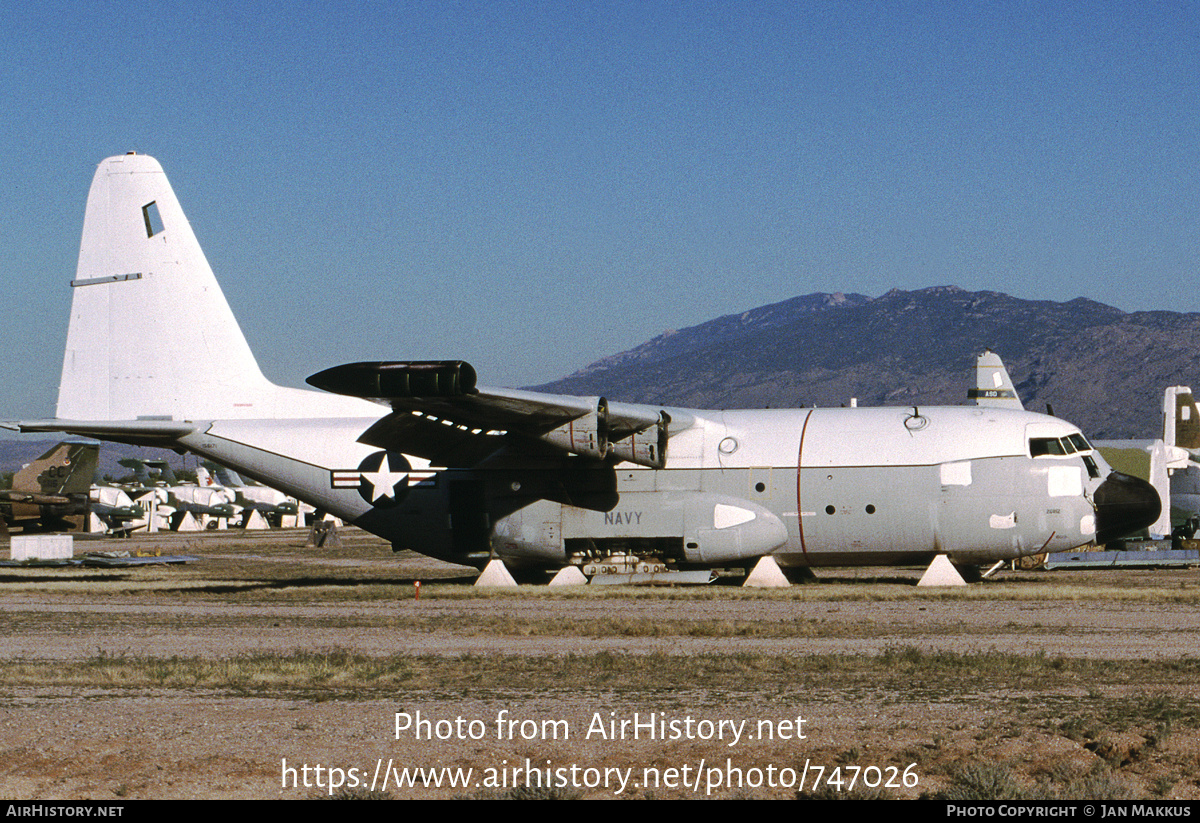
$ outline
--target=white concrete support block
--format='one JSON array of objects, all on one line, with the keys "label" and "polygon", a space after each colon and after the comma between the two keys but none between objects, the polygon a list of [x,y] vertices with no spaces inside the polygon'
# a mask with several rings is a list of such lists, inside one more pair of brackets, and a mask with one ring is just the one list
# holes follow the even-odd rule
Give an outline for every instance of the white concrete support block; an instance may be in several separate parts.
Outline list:
[{"label": "white concrete support block", "polygon": [[934,559],[918,583],[917,586],[967,586],[966,582],[944,554],[939,554]]},{"label": "white concrete support block", "polygon": [[516,587],[517,584],[503,563],[498,559],[493,559],[486,566],[474,585],[478,587]]},{"label": "white concrete support block", "polygon": [[743,587],[776,588],[785,588],[791,586],[790,582],[780,569],[776,560],[771,555],[764,555],[758,562],[743,583]]}]

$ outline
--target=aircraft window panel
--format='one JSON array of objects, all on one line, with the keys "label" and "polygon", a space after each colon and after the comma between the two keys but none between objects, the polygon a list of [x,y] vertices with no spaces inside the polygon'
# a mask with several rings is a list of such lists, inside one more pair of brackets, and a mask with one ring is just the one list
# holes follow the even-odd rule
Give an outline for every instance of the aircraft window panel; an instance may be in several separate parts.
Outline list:
[{"label": "aircraft window panel", "polygon": [[142,207],[143,215],[148,238],[152,237],[163,231],[163,226],[155,200],[151,202]]},{"label": "aircraft window panel", "polygon": [[1091,451],[1092,448],[1090,444],[1081,433],[1076,433],[1068,436],[1066,439],[1075,446],[1075,450],[1081,452]]},{"label": "aircraft window panel", "polygon": [[1065,455],[1064,447],[1058,438],[1031,438],[1029,443],[1030,447],[1030,454],[1032,457],[1060,455]]},{"label": "aircraft window panel", "polygon": [[1065,437],[1061,439],[1065,454],[1072,454],[1078,451],[1077,447],[1069,437]]}]

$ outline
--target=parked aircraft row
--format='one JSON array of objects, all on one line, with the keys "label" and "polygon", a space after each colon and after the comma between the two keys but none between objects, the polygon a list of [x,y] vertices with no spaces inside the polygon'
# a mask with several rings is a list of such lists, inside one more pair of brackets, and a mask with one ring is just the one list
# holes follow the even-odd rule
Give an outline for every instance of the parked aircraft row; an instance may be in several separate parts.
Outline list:
[{"label": "parked aircraft row", "polygon": [[221,485],[202,467],[197,473],[205,482],[197,484],[179,483],[166,461],[125,459],[118,462],[135,471],[139,482],[132,484],[94,483],[99,465],[99,442],[60,442],[14,474],[11,490],[0,490],[0,503],[6,504],[6,512],[0,513],[0,526],[42,531],[84,531],[123,534],[145,529],[156,530],[200,528],[295,526],[299,512],[297,502],[272,489],[242,484],[235,489]]},{"label": "parked aircraft row", "polygon": [[[785,566],[924,563],[943,553],[958,564],[976,564],[1106,540],[1144,527],[1159,515],[1159,498],[1146,482],[1113,471],[1074,425],[1048,415],[999,406],[753,410],[700,410],[483,387],[471,366],[458,360],[357,362],[324,369],[308,379],[320,392],[275,386],[263,376],[160,165],[149,156],[130,154],[103,160],[93,180],[84,220],[56,418],[14,423],[21,432],[57,432],[191,451],[389,539],[394,547],[479,566],[495,556],[512,565],[556,568],[618,553],[657,558],[678,566],[746,563],[769,553]],[[110,337],[110,329],[124,330],[119,346]]]}]

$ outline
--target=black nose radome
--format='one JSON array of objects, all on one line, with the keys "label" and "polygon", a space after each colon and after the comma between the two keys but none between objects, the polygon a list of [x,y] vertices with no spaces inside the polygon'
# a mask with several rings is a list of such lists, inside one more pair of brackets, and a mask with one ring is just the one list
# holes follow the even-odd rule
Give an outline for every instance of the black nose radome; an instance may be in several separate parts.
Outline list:
[{"label": "black nose radome", "polygon": [[1157,520],[1162,510],[1162,503],[1156,490],[1148,482],[1113,470],[1096,490],[1094,500],[1097,516],[1097,529],[1096,542],[1102,544],[1138,531],[1149,526]]}]

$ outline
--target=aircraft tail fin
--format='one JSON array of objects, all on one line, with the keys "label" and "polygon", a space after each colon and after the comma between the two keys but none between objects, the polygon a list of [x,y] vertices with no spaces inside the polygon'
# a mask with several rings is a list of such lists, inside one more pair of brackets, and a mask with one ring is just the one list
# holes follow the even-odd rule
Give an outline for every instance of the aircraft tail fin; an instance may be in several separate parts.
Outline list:
[{"label": "aircraft tail fin", "polygon": [[1190,450],[1200,449],[1200,411],[1190,388],[1183,386],[1175,386],[1165,389],[1163,409],[1164,419],[1162,440],[1169,446],[1174,446]]},{"label": "aircraft tail fin", "polygon": [[13,475],[12,491],[46,495],[88,494],[99,465],[99,443],[60,442]]},{"label": "aircraft tail fin", "polygon": [[[98,167],[88,195],[76,278],[72,281],[72,306],[56,413],[59,419],[93,420],[216,419],[321,416],[334,407],[317,392],[275,386],[264,377],[159,163],[151,156],[132,154],[107,158]],[[352,414],[344,403],[328,415]]]},{"label": "aircraft tail fin", "polygon": [[245,486],[245,482],[238,473],[231,469],[214,463],[206,463],[206,468],[209,469],[214,477],[214,484],[223,486],[227,488],[233,488]]},{"label": "aircraft tail fin", "polygon": [[1163,441],[1155,441],[1150,450],[1149,481],[1154,488],[1163,504],[1158,518],[1149,528],[1150,537],[1157,539],[1170,536],[1172,530],[1170,502],[1171,498],[1170,469],[1174,468],[1172,464],[1172,448]]},{"label": "aircraft tail fin", "polygon": [[975,388],[968,390],[968,398],[975,401],[976,405],[1016,409],[1024,409],[1023,405],[1015,390],[1013,383],[1000,357],[988,349],[977,357]]},{"label": "aircraft tail fin", "polygon": [[163,459],[146,459],[142,461],[148,470],[157,471],[157,477],[168,486],[178,486],[180,482],[175,474],[168,461]]}]

